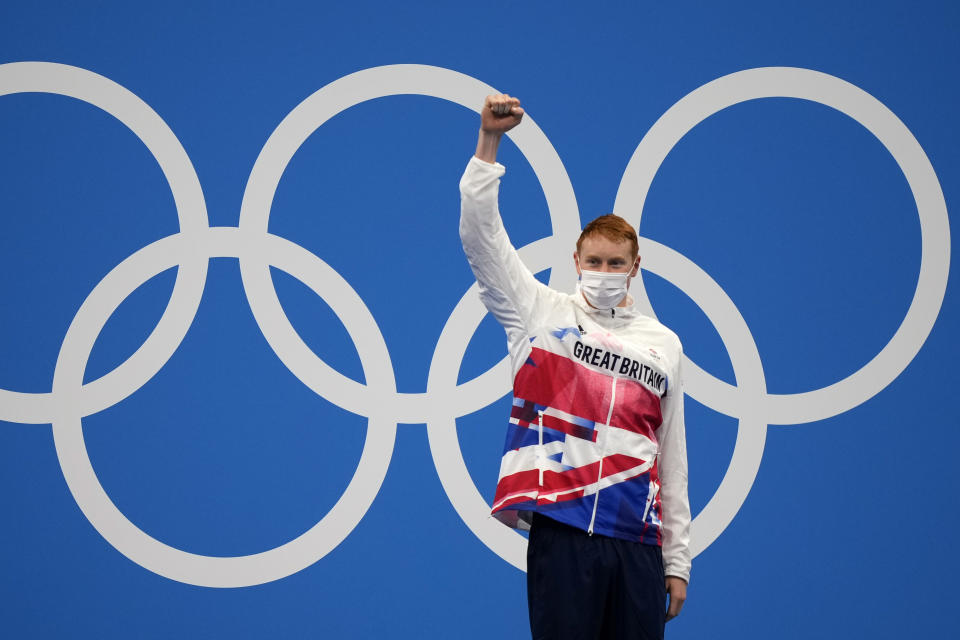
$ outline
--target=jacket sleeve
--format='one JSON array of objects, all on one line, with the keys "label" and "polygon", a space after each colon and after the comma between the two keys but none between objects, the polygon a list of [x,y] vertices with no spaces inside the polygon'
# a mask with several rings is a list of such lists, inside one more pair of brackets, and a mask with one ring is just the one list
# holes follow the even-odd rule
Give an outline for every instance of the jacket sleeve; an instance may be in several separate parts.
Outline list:
[{"label": "jacket sleeve", "polygon": [[510,242],[498,210],[499,179],[506,171],[500,163],[490,164],[473,156],[468,164],[460,183],[461,199],[460,235],[467,258],[479,285],[480,300],[505,329],[511,345],[526,338],[532,327],[536,327],[538,318],[553,301],[562,295],[539,282],[522,262]]},{"label": "jacket sleeve", "polygon": [[662,548],[666,575],[679,577],[689,582],[691,560],[689,547],[691,518],[688,497],[688,481],[684,413],[684,391],[681,371],[682,349],[678,344],[677,359],[673,379],[669,381],[668,392],[664,398],[663,419],[660,429],[660,457],[659,468],[661,483],[662,526],[663,532]]}]

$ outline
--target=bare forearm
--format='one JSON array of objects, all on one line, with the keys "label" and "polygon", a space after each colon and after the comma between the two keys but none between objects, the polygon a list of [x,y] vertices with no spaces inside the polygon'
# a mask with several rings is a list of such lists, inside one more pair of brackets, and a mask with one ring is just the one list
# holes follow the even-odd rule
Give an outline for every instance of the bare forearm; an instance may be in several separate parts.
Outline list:
[{"label": "bare forearm", "polygon": [[477,146],[475,156],[479,159],[492,164],[496,162],[497,153],[502,134],[489,132],[481,129],[479,133]]}]

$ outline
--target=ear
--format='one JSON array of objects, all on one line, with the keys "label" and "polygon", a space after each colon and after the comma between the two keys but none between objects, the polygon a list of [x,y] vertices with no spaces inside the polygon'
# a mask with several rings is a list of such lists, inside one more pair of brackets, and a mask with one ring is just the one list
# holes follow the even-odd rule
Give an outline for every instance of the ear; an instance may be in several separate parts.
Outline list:
[{"label": "ear", "polygon": [[636,276],[638,274],[640,265],[641,259],[638,255],[635,262],[635,263],[632,270],[631,269],[630,277],[632,278]]},{"label": "ear", "polygon": [[578,278],[581,274],[581,269],[579,263],[579,257],[577,251],[573,252],[573,257],[578,276]]}]

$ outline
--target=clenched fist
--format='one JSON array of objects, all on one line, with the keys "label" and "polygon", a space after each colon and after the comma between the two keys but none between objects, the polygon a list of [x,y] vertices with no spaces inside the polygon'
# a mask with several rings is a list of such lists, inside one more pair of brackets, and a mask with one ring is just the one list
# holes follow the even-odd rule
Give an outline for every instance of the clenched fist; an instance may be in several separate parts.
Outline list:
[{"label": "clenched fist", "polygon": [[519,100],[506,94],[487,95],[481,114],[481,131],[493,134],[502,134],[513,128],[520,123],[524,113]]}]

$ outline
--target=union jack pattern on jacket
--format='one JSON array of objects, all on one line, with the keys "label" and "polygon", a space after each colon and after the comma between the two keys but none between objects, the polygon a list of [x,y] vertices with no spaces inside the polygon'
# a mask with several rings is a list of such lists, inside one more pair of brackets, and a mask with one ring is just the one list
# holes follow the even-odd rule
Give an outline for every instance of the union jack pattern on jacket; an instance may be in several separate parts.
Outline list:
[{"label": "union jack pattern on jacket", "polygon": [[513,400],[492,514],[510,526],[526,528],[533,511],[593,533],[663,546],[665,573],[689,580],[689,513],[682,385],[679,372],[682,348],[675,334],[631,306],[601,311],[587,305],[579,293],[565,295],[538,282],[519,259],[504,230],[497,207],[498,185],[504,167],[472,158],[461,181],[461,236],[467,256],[479,283],[481,299],[506,330],[514,377]]}]

